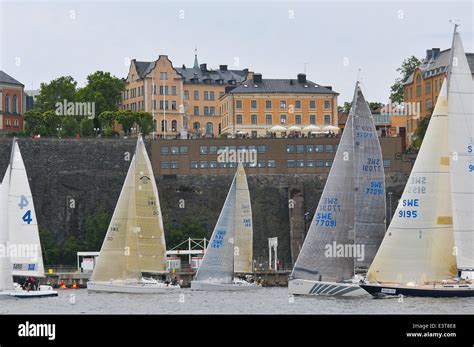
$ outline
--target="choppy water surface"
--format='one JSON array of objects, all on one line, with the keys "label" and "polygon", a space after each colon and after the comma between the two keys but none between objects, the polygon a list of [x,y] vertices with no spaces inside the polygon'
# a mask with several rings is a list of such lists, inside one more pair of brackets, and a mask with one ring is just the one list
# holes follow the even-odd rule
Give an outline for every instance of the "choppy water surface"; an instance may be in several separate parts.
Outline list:
[{"label": "choppy water surface", "polygon": [[95,293],[88,293],[86,289],[60,291],[58,297],[38,299],[6,299],[0,301],[0,312],[4,314],[107,314],[474,314],[474,298],[405,298],[400,303],[399,299],[345,298],[317,297],[296,297],[292,300],[288,295],[287,288],[264,288],[256,291],[240,292],[199,292],[188,289],[182,289],[174,293],[146,295]]}]

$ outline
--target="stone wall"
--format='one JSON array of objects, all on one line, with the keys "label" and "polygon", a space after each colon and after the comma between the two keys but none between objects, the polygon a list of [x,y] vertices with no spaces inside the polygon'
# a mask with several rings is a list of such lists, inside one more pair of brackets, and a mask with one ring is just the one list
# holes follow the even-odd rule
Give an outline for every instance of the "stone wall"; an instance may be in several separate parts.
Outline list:
[{"label": "stone wall", "polygon": [[[79,240],[84,239],[85,219],[101,207],[112,213],[128,169],[127,153],[133,154],[136,140],[124,139],[65,140],[61,139],[18,139],[29,178],[39,225],[44,227],[53,233],[55,239],[61,246],[70,234],[75,235]],[[322,175],[249,175],[248,180],[252,202],[254,229],[254,256],[260,262],[266,262],[268,258],[267,238],[276,236],[279,240],[278,253],[283,266],[291,268],[291,259],[295,259],[304,239],[305,230],[309,225],[322,191],[326,177]],[[180,221],[190,216],[205,223],[209,236],[216,222],[232,179],[231,176],[170,176],[155,175],[157,182],[165,225],[178,225]],[[394,210],[407,179],[407,173],[394,173],[387,176],[387,191],[393,192],[392,201],[392,209]],[[11,139],[0,139],[0,176],[2,178],[8,164],[11,150]],[[295,205],[293,209],[289,209],[290,197]],[[75,207],[71,209],[71,199],[74,199]],[[184,209],[180,204],[180,200],[185,202]],[[305,218],[305,212],[309,218]]]}]

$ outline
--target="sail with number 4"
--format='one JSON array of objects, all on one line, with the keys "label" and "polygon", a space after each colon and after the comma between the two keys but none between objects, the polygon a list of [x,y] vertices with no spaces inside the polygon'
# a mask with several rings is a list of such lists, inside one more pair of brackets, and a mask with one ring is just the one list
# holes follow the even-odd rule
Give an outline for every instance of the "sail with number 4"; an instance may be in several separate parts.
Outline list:
[{"label": "sail with number 4", "polygon": [[8,223],[10,249],[15,251],[10,253],[10,259],[12,264],[14,276],[21,276],[44,277],[44,268],[40,241],[37,220],[28,178],[22,156],[17,141],[14,139],[9,168],[6,173],[2,185],[7,192],[8,200],[7,225]]},{"label": "sail with number 4", "polygon": [[350,279],[354,276],[356,267],[364,268],[371,262],[383,237],[385,229],[385,190],[383,161],[379,142],[374,124],[372,115],[358,84],[357,83],[351,109],[326,183],[313,219],[301,250],[292,272],[291,278],[313,281],[341,282]]},{"label": "sail with number 4", "polygon": [[[7,169],[0,188],[0,244],[3,250],[7,250],[9,243],[8,218],[8,191],[10,176],[10,164]],[[8,252],[0,257],[0,291],[6,290],[10,290],[14,287],[13,283],[12,272],[12,266]]]},{"label": "sail with number 4", "polygon": [[451,62],[448,74],[448,108],[449,146],[451,153],[451,174],[452,194],[453,224],[458,268],[474,270],[474,215],[472,211],[474,204],[474,91],[472,75],[459,33],[455,31],[451,51]]},{"label": "sail with number 4", "polygon": [[166,252],[163,223],[157,189],[152,168],[143,140],[140,135],[137,141],[135,153],[133,157],[122,189],[96,264],[91,279],[97,282],[115,280],[141,280],[143,272],[152,273],[162,273],[166,271],[166,264],[165,260]]}]

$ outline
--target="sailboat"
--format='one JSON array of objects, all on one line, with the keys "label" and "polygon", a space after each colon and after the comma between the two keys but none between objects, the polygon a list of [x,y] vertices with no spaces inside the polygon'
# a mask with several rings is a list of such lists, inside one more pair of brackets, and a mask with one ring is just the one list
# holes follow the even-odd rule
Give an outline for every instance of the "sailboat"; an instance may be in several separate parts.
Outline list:
[{"label": "sailboat", "polygon": [[236,274],[252,273],[252,247],[253,234],[251,204],[247,180],[243,165],[240,162],[212,235],[201,264],[191,285],[191,289],[196,290],[216,291],[233,290],[248,290],[261,288],[261,286],[242,278],[237,278]]},{"label": "sailboat", "polygon": [[468,278],[463,278],[462,267],[469,273],[474,267],[474,157],[472,150],[474,133],[473,94],[472,77],[460,37],[455,28],[448,77],[444,82],[439,95],[420,150],[392,222],[367,275],[368,283],[361,284],[362,288],[376,297],[391,296],[460,297],[474,296],[474,287]]},{"label": "sailboat", "polygon": [[161,293],[180,288],[179,284],[155,279],[151,277],[144,277],[145,274],[156,274],[163,276],[166,272],[166,249],[163,224],[157,188],[151,164],[142,137],[138,136],[136,149],[110,223],[94,269],[86,288],[90,291],[128,293]]},{"label": "sailboat", "polygon": [[289,279],[288,289],[290,294],[303,295],[355,296],[367,295],[358,285],[370,264],[385,233],[385,186],[383,162],[380,145],[370,109],[357,82],[351,109],[325,186],[303,245]]},{"label": "sailboat", "polygon": [[37,221],[31,192],[25,167],[17,141],[14,139],[9,163],[0,188],[0,242],[2,253],[0,259],[0,296],[4,297],[11,296],[19,298],[47,297],[59,295],[48,285],[40,285],[30,290],[23,287],[13,281],[13,277],[40,278],[45,276]]}]

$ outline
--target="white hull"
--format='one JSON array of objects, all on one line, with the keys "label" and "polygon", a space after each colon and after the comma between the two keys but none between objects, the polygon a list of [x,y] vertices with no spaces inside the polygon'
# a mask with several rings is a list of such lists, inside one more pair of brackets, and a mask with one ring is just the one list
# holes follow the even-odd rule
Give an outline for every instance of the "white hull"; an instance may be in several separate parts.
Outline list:
[{"label": "white hull", "polygon": [[119,293],[142,294],[155,294],[171,292],[175,290],[180,289],[180,285],[167,285],[163,283],[140,283],[110,282],[93,282],[89,281],[87,284],[87,290],[93,292],[104,292]]},{"label": "white hull", "polygon": [[202,281],[191,281],[191,290],[210,291],[239,291],[254,290],[262,288],[260,285],[248,283],[240,283],[242,282],[234,283],[217,283]]},{"label": "white hull", "polygon": [[20,288],[15,289],[10,291],[0,291],[0,298],[7,298],[11,297],[22,298],[34,298],[51,297],[58,296],[58,292],[53,290],[51,286],[40,285],[39,290],[33,290],[27,291]]},{"label": "white hull", "polygon": [[356,283],[341,283],[318,281],[314,281],[298,279],[289,279],[288,286],[289,294],[296,295],[306,295],[337,296],[351,297],[362,296],[367,296],[368,293],[364,290]]}]

